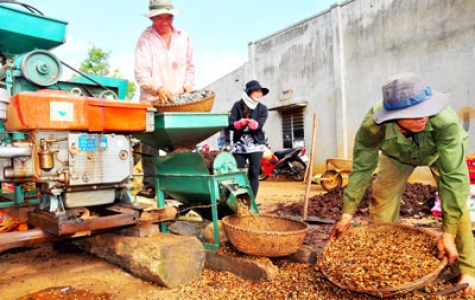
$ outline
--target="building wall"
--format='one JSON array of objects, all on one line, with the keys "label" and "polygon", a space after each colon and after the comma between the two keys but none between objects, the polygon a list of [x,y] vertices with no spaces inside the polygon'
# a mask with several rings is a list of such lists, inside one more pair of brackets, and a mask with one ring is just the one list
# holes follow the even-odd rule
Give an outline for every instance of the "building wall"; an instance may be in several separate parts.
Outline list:
[{"label": "building wall", "polygon": [[[453,97],[451,106],[459,113],[460,121],[471,137],[467,153],[475,153],[475,43],[475,27],[472,19],[475,14],[475,0],[412,0],[351,0],[334,5],[329,9],[261,39],[249,43],[249,61],[240,68],[208,86],[217,93],[213,112],[227,112],[238,98],[246,82],[256,78],[271,91],[262,101],[270,108],[299,103],[307,103],[305,111],[305,143],[308,150],[311,146],[314,113],[318,119],[318,129],[314,160],[314,174],[324,171],[326,158],[351,158],[354,136],[364,115],[371,106],[381,102],[381,85],[386,78],[397,73],[409,71],[419,73],[434,90],[451,91]],[[272,148],[280,150],[282,143],[280,117],[278,111],[271,111],[265,130]],[[291,90],[291,98],[283,100],[283,92]]]}]

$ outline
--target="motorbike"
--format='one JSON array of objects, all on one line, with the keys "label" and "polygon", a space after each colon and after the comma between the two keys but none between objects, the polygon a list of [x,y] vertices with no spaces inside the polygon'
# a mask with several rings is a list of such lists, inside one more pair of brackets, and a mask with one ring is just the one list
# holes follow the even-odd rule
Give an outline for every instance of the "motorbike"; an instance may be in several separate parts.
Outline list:
[{"label": "motorbike", "polygon": [[294,149],[289,149],[277,151],[274,151],[270,159],[263,157],[261,161],[261,171],[259,176],[259,180],[265,180],[272,174],[277,176],[277,181],[281,175],[283,175],[291,178],[297,181],[303,181],[305,176],[306,168],[306,164],[308,160],[307,156],[305,154],[307,149],[303,148],[292,148]]}]

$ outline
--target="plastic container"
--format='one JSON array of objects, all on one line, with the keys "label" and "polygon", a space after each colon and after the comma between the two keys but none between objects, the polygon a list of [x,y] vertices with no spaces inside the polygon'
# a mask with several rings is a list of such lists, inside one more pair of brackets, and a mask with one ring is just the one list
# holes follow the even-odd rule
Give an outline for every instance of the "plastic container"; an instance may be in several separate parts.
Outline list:
[{"label": "plastic container", "polygon": [[475,185],[471,185],[470,188],[470,192],[469,196],[467,200],[467,204],[470,216],[471,222],[472,222],[472,226],[475,226]]},{"label": "plastic container", "polygon": [[467,159],[466,161],[468,166],[470,181],[471,185],[475,185],[475,158],[473,159]]},{"label": "plastic container", "polygon": [[442,216],[442,212],[440,196],[439,196],[437,192],[434,205],[431,209],[432,214],[435,216],[440,217]]},{"label": "plastic container", "polygon": [[76,96],[63,91],[43,89],[35,92],[25,91],[16,94],[10,100],[10,104],[7,108],[7,122],[4,123],[7,130],[16,130],[20,131],[29,130],[78,130],[92,132],[101,132],[105,131],[114,132],[145,132],[147,128],[147,113],[154,108],[149,104],[127,102],[115,100],[108,100],[88,97]]}]

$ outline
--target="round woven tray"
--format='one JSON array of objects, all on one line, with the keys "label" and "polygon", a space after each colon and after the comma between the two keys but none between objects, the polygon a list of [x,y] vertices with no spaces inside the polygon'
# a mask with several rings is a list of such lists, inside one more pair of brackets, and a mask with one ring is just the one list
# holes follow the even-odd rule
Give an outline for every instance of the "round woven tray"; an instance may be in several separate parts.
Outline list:
[{"label": "round woven tray", "polygon": [[199,100],[184,103],[166,104],[167,105],[158,104],[158,101],[152,102],[153,106],[157,109],[157,112],[210,112],[213,106],[215,98],[215,92],[209,90],[205,90],[201,91],[194,91],[190,93],[203,92],[211,95],[207,97]]},{"label": "round woven tray", "polygon": [[255,215],[248,215],[244,216],[234,215],[227,216],[222,219],[223,226],[229,240],[234,247],[239,251],[246,254],[251,255],[270,257],[279,257],[291,255],[299,250],[310,228],[307,223],[273,215]]},{"label": "round woven tray", "polygon": [[[346,290],[355,292],[368,294],[377,297],[382,298],[391,297],[399,294],[403,294],[423,287],[428,283],[436,278],[441,271],[446,267],[448,261],[446,257],[428,273],[415,280],[392,287],[390,286],[382,288],[358,288],[354,282],[350,285],[342,283],[342,278],[346,274],[332,274],[325,265],[325,259],[329,259],[330,255],[329,251],[335,243],[344,243],[345,247],[358,247],[356,239],[350,238],[373,230],[384,231],[385,235],[397,234],[397,231],[405,231],[415,235],[424,235],[430,237],[430,243],[424,250],[432,249],[436,252],[436,243],[437,237],[433,234],[425,230],[414,227],[391,223],[375,222],[371,222],[367,225],[352,228],[344,235],[344,239],[333,239],[328,242],[323,252],[323,257],[320,262],[319,267],[325,277],[334,284],[339,287]],[[391,250],[396,256],[401,250],[400,245],[392,245]],[[365,257],[369,260],[378,258],[377,256],[369,254]],[[367,274],[367,281],[374,281],[371,276],[375,275]],[[406,266],[407,270],[419,267],[416,265]],[[394,257],[388,252],[383,258],[389,258]],[[354,276],[355,272],[354,270],[349,276]],[[392,274],[397,275],[397,269]],[[379,283],[382,281],[376,281]]]}]

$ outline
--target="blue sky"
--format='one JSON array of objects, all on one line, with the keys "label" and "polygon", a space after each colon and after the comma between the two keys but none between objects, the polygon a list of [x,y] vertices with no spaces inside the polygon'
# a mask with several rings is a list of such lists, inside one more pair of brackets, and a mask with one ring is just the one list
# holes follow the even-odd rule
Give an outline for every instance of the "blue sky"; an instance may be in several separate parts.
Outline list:
[{"label": "blue sky", "polygon": [[[200,88],[218,79],[241,66],[248,60],[248,43],[262,38],[330,8],[330,6],[338,2],[334,0],[297,0],[293,1],[273,0],[174,0],[174,7],[183,13],[175,18],[174,25],[183,29],[190,35],[195,48],[196,76],[196,88]],[[41,11],[45,16],[69,22],[66,28],[66,42],[53,51],[61,60],[78,69],[81,61],[87,58],[88,49],[93,45],[111,53],[109,61],[114,69],[118,68],[124,78],[134,81],[133,74],[134,51],[136,40],[144,28],[151,25],[151,21],[142,15],[148,10],[149,0],[18,0],[18,2],[25,3]],[[66,68],[62,71],[65,77],[71,75]]]}]

